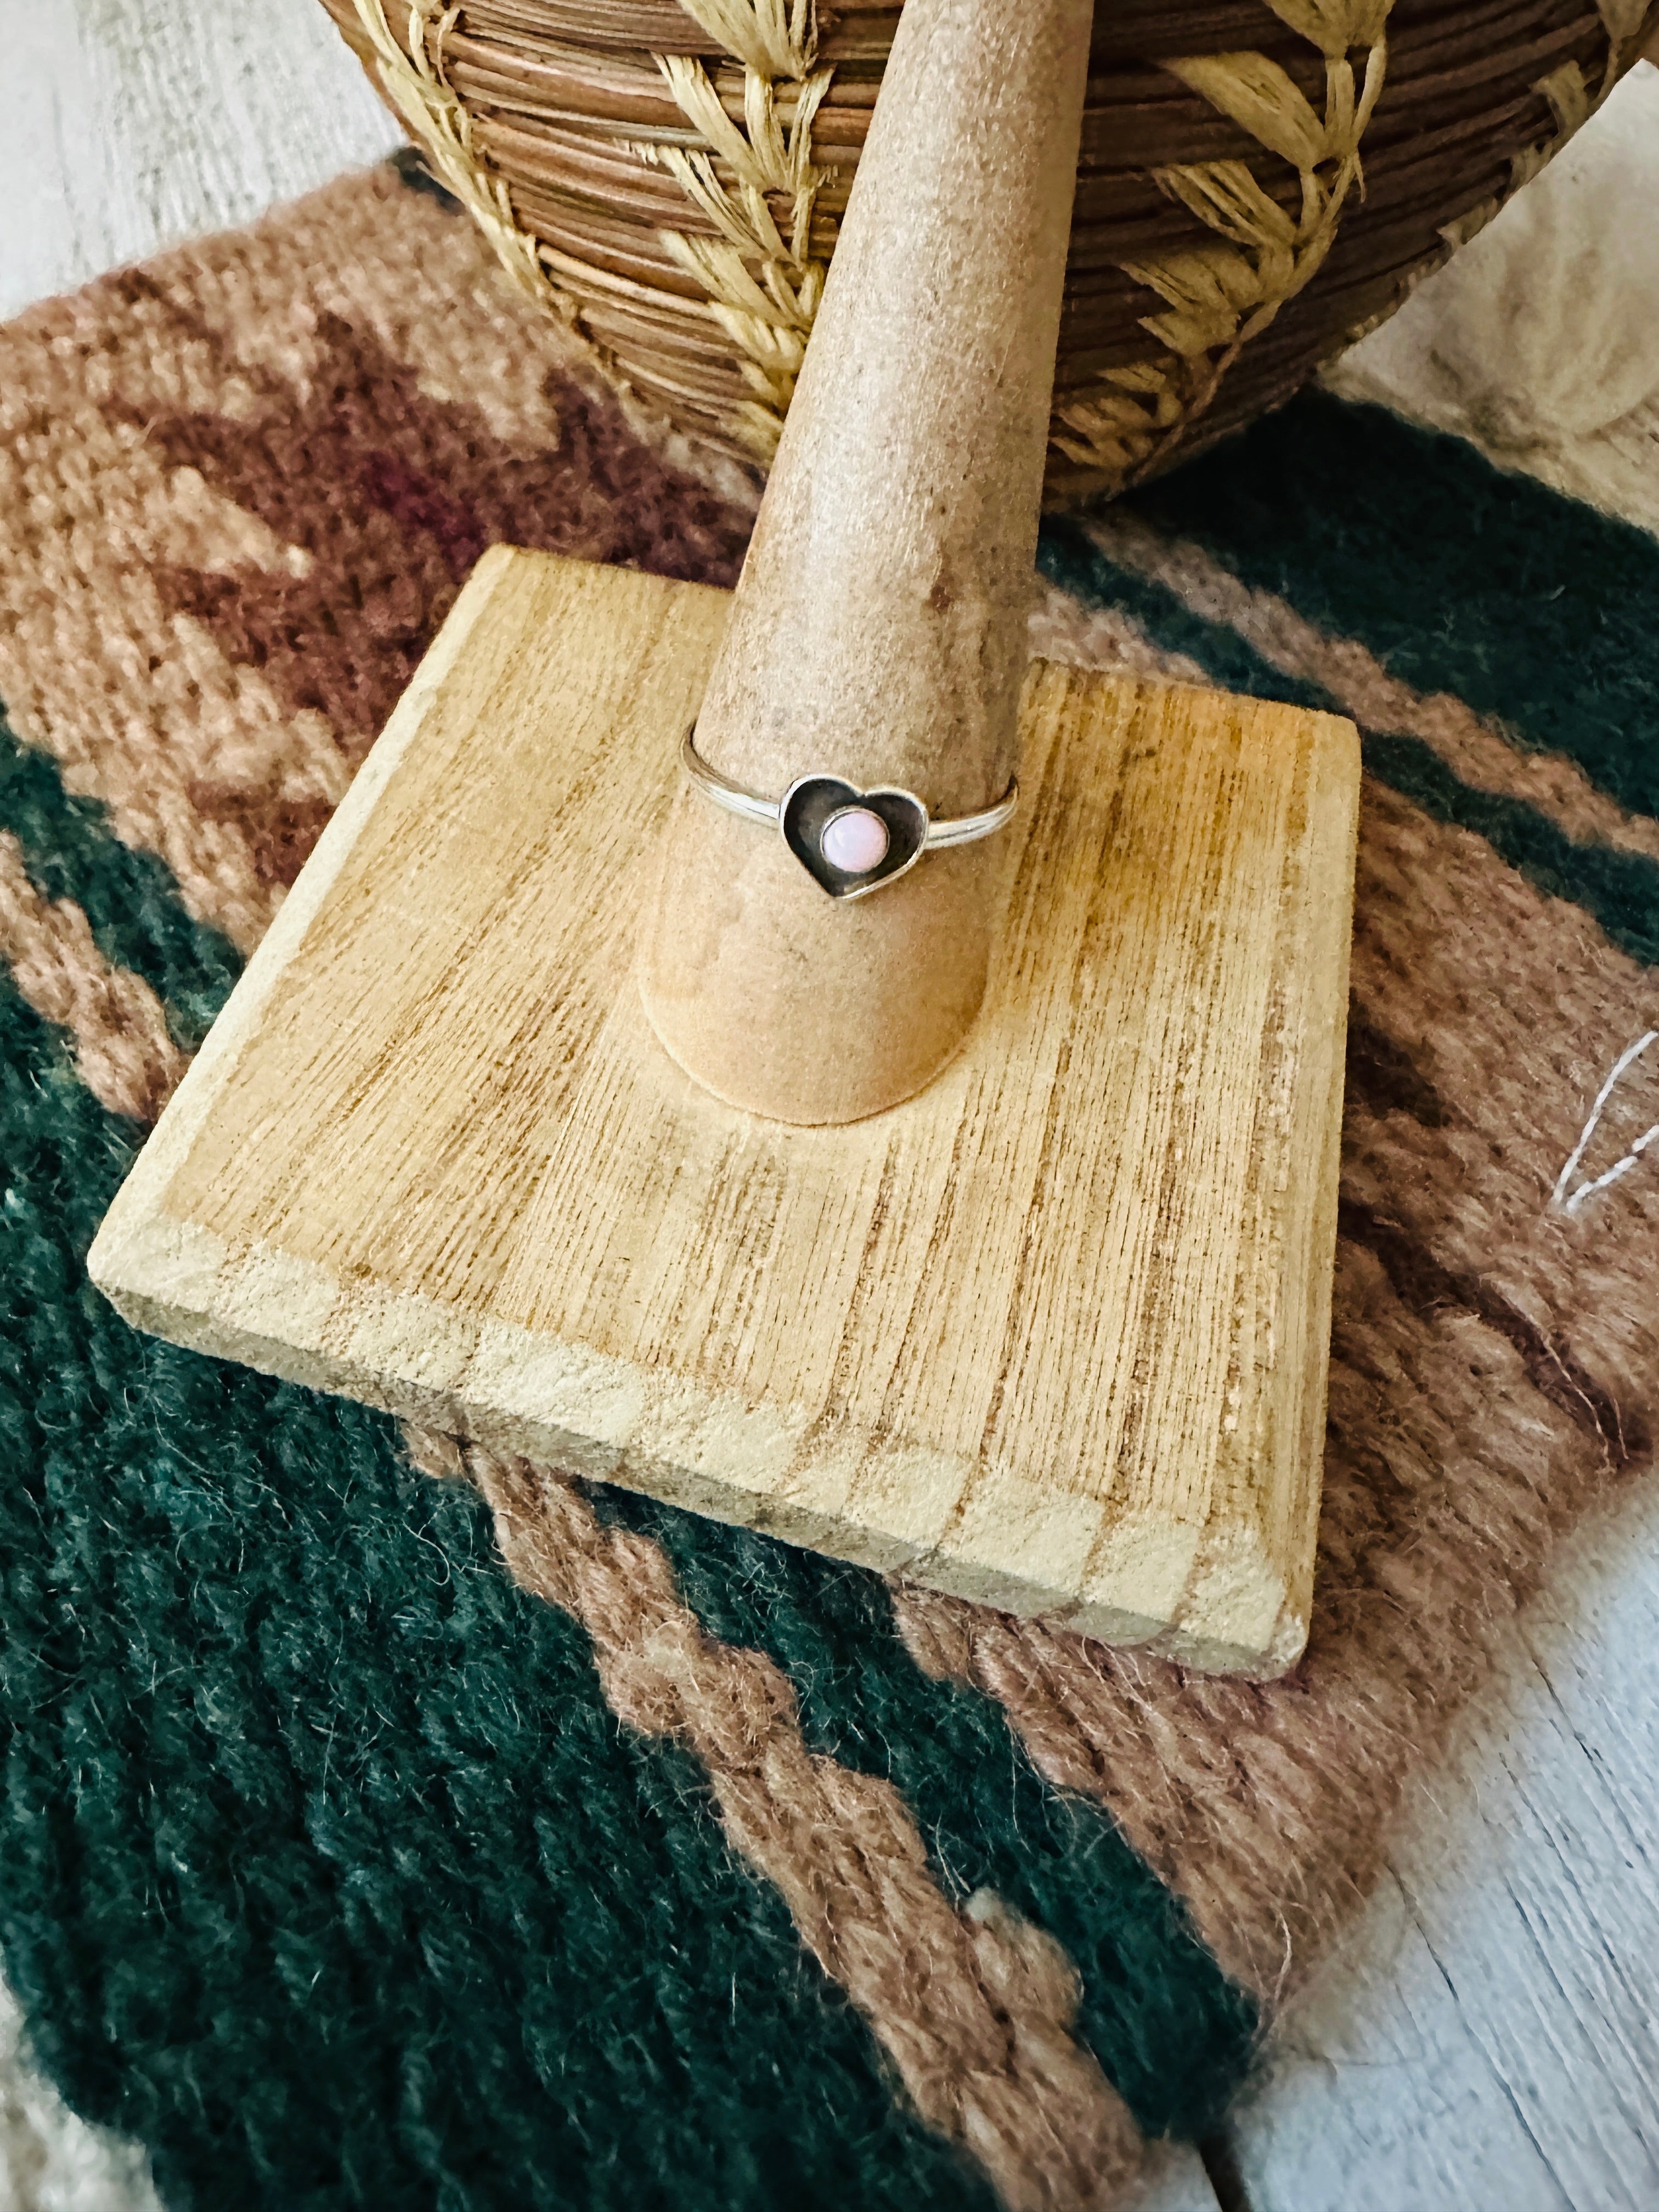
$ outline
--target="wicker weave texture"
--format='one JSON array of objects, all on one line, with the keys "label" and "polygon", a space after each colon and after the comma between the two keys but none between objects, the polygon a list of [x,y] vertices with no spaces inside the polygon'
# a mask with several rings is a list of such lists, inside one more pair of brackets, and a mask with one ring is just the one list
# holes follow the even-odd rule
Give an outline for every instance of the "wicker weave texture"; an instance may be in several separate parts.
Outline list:
[{"label": "wicker weave texture", "polygon": [[[1096,23],[1056,385],[1048,489],[1056,501],[1126,489],[1281,402],[1330,355],[1392,313],[1415,283],[1481,227],[1599,106],[1659,16],[1642,0],[1109,0]],[[715,448],[763,465],[773,452],[810,332],[899,12],[867,0],[323,0],[437,174],[482,222],[514,277],[583,335],[612,378]]]}]

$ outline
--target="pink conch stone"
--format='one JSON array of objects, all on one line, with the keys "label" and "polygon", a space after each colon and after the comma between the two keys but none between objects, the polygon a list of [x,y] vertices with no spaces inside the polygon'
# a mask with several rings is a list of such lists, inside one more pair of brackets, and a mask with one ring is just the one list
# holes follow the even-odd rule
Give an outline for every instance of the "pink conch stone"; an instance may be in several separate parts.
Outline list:
[{"label": "pink conch stone", "polygon": [[877,866],[886,855],[890,841],[886,825],[878,816],[866,808],[848,807],[834,817],[823,830],[820,847],[824,859],[832,867],[849,875],[865,874]]}]

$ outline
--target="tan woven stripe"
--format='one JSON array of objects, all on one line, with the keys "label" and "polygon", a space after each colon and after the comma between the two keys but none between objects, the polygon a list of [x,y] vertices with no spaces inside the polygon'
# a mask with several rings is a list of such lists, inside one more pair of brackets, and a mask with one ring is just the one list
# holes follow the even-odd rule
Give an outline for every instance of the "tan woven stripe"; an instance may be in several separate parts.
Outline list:
[{"label": "tan woven stripe", "polygon": [[151,988],[135,974],[110,965],[95,945],[84,912],[70,900],[45,901],[29,881],[18,842],[11,833],[0,830],[0,951],[25,1000],[45,1018],[71,1031],[80,1073],[100,1102],[109,1109],[149,1123],[155,1118],[183,1073],[187,1060],[168,1034],[161,1005]]},{"label": "tan woven stripe", "polygon": [[1028,636],[1033,655],[1074,666],[1210,686],[1211,680],[1197,662],[1158,647],[1131,617],[1114,607],[1087,610],[1074,598],[1046,580],[1040,580],[1029,618]]},{"label": "tan woven stripe", "polygon": [[[1379,1874],[1404,1784],[1437,1755],[1456,1711],[1485,1676],[1497,1626],[1538,1587],[1563,1531],[1652,1453],[1653,1378],[1659,1368],[1650,1279],[1659,1222],[1659,1170],[1643,1166],[1567,1219],[1548,1200],[1603,1074],[1656,1016],[1654,978],[1608,945],[1583,911],[1539,894],[1473,835],[1433,823],[1395,793],[1367,786],[1353,958],[1354,1027],[1374,1065],[1351,1060],[1319,1570],[1310,1647],[1291,1678],[1269,1686],[1188,1678],[1167,1665],[906,1587],[896,1592],[901,1631],[924,1669],[975,1684],[1002,1701],[1044,1775],[1105,1804],[1136,1849],[1188,1905],[1200,1933],[1228,1971],[1269,1999],[1312,1961]],[[1618,1158],[1659,1112],[1659,1073],[1616,1100],[1620,1126],[1600,1130],[1585,1176]]]},{"label": "tan woven stripe", "polygon": [[[464,1464],[491,1506],[506,1564],[521,1586],[574,1614],[589,1632],[606,1697],[618,1715],[644,1733],[679,1736],[701,1756],[729,1840],[781,1893],[803,1941],[866,2019],[925,2122],[974,2154],[1012,2212],[1103,2204],[1121,2189],[1139,2164],[1141,2143],[1126,2108],[1071,2031],[1079,1994],[1074,1969],[1053,1941],[983,1890],[957,1911],[936,1885],[915,1821],[895,1789],[805,1748],[788,1680],[767,1656],[712,1640],[679,1596],[661,1547],[633,1532],[603,1527],[575,1485],[553,1472],[467,1447]],[[430,1473],[461,1472],[461,1454],[447,1438],[410,1435],[416,1462]]]},{"label": "tan woven stripe", "polygon": [[1423,695],[1394,677],[1357,641],[1328,637],[1277,596],[1244,584],[1195,544],[1164,539],[1143,520],[1126,512],[1116,510],[1088,525],[1091,536],[1111,558],[1166,586],[1195,613],[1233,629],[1280,672],[1322,684],[1358,722],[1378,732],[1413,735],[1427,743],[1461,779],[1477,788],[1526,800],[1571,836],[1659,859],[1659,823],[1628,812],[1595,788],[1576,764],[1562,757],[1522,751],[1454,695]]}]

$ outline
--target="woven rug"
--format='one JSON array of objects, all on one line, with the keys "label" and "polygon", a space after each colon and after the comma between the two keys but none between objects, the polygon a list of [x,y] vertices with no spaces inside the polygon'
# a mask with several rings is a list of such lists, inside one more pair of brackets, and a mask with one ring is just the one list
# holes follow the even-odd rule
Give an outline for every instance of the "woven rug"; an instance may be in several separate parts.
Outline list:
[{"label": "woven rug", "polygon": [[1109,2207],[1127,2192],[1149,2137],[1204,2138],[1250,2074],[1274,2014],[1371,1887],[1402,1790],[1432,1765],[1506,1618],[1542,1585],[1565,1532],[1650,1458],[1659,1357],[1659,1171],[1634,1146],[1659,1115],[1659,1052],[1627,1060],[1580,1149],[1603,1079],[1650,1026],[1659,951],[1659,543],[1378,410],[1316,396],[1103,518],[1045,526],[1033,643],[1049,654],[1341,708],[1362,725],[1366,761],[1321,1571],[1307,1656],[1275,1685],[1205,1680],[436,1437],[131,1333],[86,1283],[84,1251],[134,1153],[482,549],[498,539],[728,583],[743,554],[750,505],[649,435],[505,286],[467,222],[390,167],[32,313],[0,336],[0,908],[3,1214],[0,1946],[36,2068],[77,2112],[144,2148],[168,2212],[602,2207]]}]

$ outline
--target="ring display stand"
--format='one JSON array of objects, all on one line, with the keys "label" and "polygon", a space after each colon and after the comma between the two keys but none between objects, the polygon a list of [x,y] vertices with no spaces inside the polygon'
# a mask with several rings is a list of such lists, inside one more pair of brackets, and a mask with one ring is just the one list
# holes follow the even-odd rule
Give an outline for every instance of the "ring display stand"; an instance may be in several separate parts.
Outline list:
[{"label": "ring display stand", "polygon": [[[1026,663],[1026,629],[1093,9],[1091,0],[907,0],[782,439],[734,594],[496,548],[480,564],[110,1212],[90,1256],[93,1276],[131,1321],[179,1340],[844,1556],[1210,1668],[1278,1672],[1306,1639],[1319,1484],[1358,769],[1354,730],[1334,717]],[[984,822],[1018,790],[1012,816],[969,841],[926,834]]]},{"label": "ring display stand", "polygon": [[1023,695],[1019,811],[999,838],[1005,907],[982,1012],[955,1061],[907,1103],[841,1127],[795,1127],[727,1107],[684,1074],[652,1036],[631,973],[683,731],[696,716],[731,604],[714,590],[498,548],[485,556],[118,1198],[92,1252],[92,1276],[131,1321],[179,1341],[941,1587],[1212,1668],[1270,1674],[1292,1662],[1306,1635],[1318,1498],[1358,767],[1352,726],[1285,707],[1034,664]]}]

